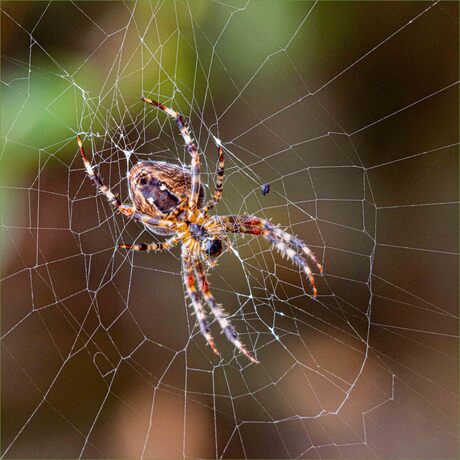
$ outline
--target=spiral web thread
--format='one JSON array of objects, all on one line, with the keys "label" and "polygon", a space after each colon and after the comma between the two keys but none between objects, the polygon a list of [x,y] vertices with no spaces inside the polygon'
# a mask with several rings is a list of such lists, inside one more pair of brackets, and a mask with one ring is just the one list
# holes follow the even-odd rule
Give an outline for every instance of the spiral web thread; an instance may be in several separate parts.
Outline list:
[{"label": "spiral web thread", "polygon": [[[458,27],[457,8],[448,2],[372,5],[296,2],[269,12],[280,20],[272,36],[260,43],[265,6],[259,3],[201,2],[117,3],[103,12],[85,2],[48,2],[36,8],[32,23],[7,3],[2,8],[4,24],[18,36],[18,46],[3,55],[4,120],[2,127],[3,197],[1,221],[3,248],[2,293],[3,457],[113,458],[118,457],[314,458],[455,457],[457,452],[458,303],[457,298],[457,130],[458,76],[446,62],[458,54],[449,38]],[[212,195],[217,162],[216,143],[221,141],[227,161],[223,197],[215,211],[219,214],[249,213],[268,218],[305,241],[324,266],[324,274],[315,273],[319,296],[314,300],[308,279],[261,238],[231,235],[229,248],[208,273],[214,295],[223,306],[248,349],[259,359],[257,366],[235,352],[214,321],[211,326],[223,358],[217,357],[205,344],[183,291],[178,248],[164,254],[143,254],[117,250],[118,243],[162,240],[116,213],[90,183],[78,153],[76,135],[81,134],[90,162],[124,203],[129,201],[126,176],[134,162],[149,158],[189,166],[190,160],[173,120],[139,101],[141,95],[162,101],[188,118],[201,151],[202,178],[208,198]],[[76,68],[43,31],[55,27],[64,34],[79,36],[73,50],[83,57]],[[343,34],[331,25],[341,15],[355,18],[359,36],[344,53]],[[405,59],[413,59],[418,72],[402,71]],[[417,46],[430,49],[428,64],[417,53]],[[71,27],[58,27],[59,11],[64,12]],[[268,196],[260,192],[264,183],[271,184]],[[330,51],[314,53],[319,42]]]}]

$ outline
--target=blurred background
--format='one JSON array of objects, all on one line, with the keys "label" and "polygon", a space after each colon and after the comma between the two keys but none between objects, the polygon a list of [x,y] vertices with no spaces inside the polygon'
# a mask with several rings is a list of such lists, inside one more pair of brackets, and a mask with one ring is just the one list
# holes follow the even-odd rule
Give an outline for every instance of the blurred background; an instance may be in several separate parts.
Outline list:
[{"label": "blurred background", "polygon": [[[0,225],[2,260],[2,421],[1,444],[3,458],[458,458],[458,2],[347,2],[179,1],[149,2],[2,2]],[[254,213],[279,223],[308,243],[325,267],[324,276],[316,275],[319,294],[315,301],[306,277],[259,238],[231,237],[232,245],[209,273],[213,293],[231,317],[241,339],[262,364],[254,365],[234,352],[214,323],[212,329],[223,359],[218,359],[205,344],[183,292],[178,248],[162,254],[129,253],[115,249],[118,243],[159,241],[156,237],[113,211],[85,174],[75,139],[79,132],[92,163],[122,200],[128,201],[126,174],[133,163],[146,158],[187,165],[190,161],[173,120],[139,101],[141,94],[178,109],[189,119],[200,149],[206,195],[212,194],[216,160],[215,136],[223,142],[227,170],[223,197],[215,213]],[[271,192],[263,197],[260,186],[269,182]]]}]

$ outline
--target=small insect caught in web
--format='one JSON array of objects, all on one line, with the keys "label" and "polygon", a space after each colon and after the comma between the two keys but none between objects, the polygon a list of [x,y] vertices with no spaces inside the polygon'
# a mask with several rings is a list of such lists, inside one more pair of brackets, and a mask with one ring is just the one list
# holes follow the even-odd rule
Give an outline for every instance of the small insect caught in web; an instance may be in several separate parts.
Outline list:
[{"label": "small insect caught in web", "polygon": [[266,183],[261,186],[261,192],[263,196],[266,196],[270,191],[270,184],[268,183]]},{"label": "small insect caught in web", "polygon": [[[316,298],[317,292],[314,276],[307,260],[322,274],[323,268],[309,247],[301,240],[263,218],[248,214],[214,215],[209,214],[221,198],[223,191],[225,158],[221,142],[216,140],[218,165],[216,174],[214,195],[206,201],[203,186],[201,182],[199,152],[188,124],[181,114],[159,102],[143,97],[142,101],[159,109],[175,120],[192,161],[190,169],[162,161],[146,160],[139,162],[130,169],[128,176],[128,186],[132,205],[123,204],[104,183],[86,156],[81,138],[76,137],[87,175],[115,209],[128,218],[139,222],[155,234],[170,237],[163,242],[119,244],[119,248],[135,251],[158,252],[170,249],[176,245],[181,245],[182,274],[186,292],[195,312],[201,333],[215,354],[220,355],[213,339],[203,300],[228,340],[252,362],[257,363],[257,359],[247,350],[229,319],[211,292],[205,268],[215,266],[215,260],[230,243],[227,233],[246,234],[264,237],[277,250],[305,272]],[[262,192],[265,196],[270,190],[270,184],[264,184]]]}]

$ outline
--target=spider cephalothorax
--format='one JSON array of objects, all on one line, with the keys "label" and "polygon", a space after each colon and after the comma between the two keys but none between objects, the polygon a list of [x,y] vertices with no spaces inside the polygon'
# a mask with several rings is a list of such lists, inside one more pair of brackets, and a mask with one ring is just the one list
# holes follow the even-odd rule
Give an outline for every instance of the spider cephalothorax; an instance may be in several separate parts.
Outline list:
[{"label": "spider cephalothorax", "polygon": [[203,188],[201,184],[199,154],[187,124],[180,114],[158,102],[142,97],[143,101],[159,108],[175,120],[192,159],[190,169],[161,161],[141,161],[132,167],[128,177],[130,197],[133,202],[132,206],[123,205],[120,201],[103,182],[100,176],[96,173],[86,157],[80,136],[77,136],[80,151],[88,176],[116,209],[126,216],[143,223],[148,229],[157,234],[172,236],[162,243],[119,244],[120,248],[138,251],[160,251],[168,249],[179,243],[182,245],[182,269],[185,288],[194,308],[201,332],[215,353],[219,354],[211,335],[207,318],[196,286],[229,341],[253,362],[258,362],[246,349],[222,309],[216,302],[210,290],[205,270],[205,265],[214,266],[213,259],[220,255],[228,238],[226,233],[239,233],[263,236],[294,263],[304,270],[311,284],[315,298],[317,293],[314,277],[305,257],[312,260],[321,273],[322,267],[304,242],[274,225],[270,221],[251,215],[210,216],[209,212],[221,198],[224,175],[224,158],[222,146],[217,140],[218,154],[218,166],[216,178],[216,189],[211,199],[205,203]]}]

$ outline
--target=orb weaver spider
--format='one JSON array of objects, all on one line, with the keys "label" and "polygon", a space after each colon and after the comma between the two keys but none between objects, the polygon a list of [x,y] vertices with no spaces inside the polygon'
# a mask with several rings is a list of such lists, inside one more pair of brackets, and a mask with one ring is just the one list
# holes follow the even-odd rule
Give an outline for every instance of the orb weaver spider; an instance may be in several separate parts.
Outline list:
[{"label": "orb weaver spider", "polygon": [[323,269],[313,253],[304,242],[265,219],[252,215],[209,215],[210,210],[218,203],[222,195],[223,189],[225,159],[221,143],[217,140],[218,165],[217,169],[214,194],[210,200],[204,202],[204,191],[200,179],[200,165],[199,154],[188,125],[182,115],[160,103],[142,96],[142,101],[158,108],[174,119],[185,142],[186,149],[191,155],[191,170],[167,162],[150,160],[139,162],[131,168],[128,177],[129,193],[133,206],[124,205],[103,182],[99,174],[95,172],[85,154],[81,138],[76,136],[81,156],[88,176],[113,207],[127,217],[142,223],[149,230],[156,234],[171,236],[166,241],[157,243],[118,244],[119,248],[137,251],[157,252],[170,249],[177,244],[181,243],[182,274],[187,294],[191,301],[198,320],[200,331],[215,354],[220,355],[214,342],[198,290],[229,341],[252,362],[259,363],[246,349],[222,308],[217,303],[210,289],[204,265],[213,266],[213,259],[222,253],[223,242],[228,240],[227,233],[237,233],[263,236],[281,253],[302,269],[306,274],[312,287],[314,298],[318,294],[313,274],[305,258],[311,259],[322,274]]}]

